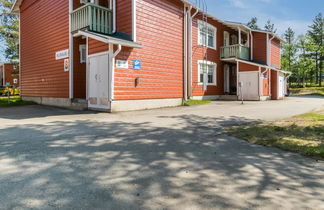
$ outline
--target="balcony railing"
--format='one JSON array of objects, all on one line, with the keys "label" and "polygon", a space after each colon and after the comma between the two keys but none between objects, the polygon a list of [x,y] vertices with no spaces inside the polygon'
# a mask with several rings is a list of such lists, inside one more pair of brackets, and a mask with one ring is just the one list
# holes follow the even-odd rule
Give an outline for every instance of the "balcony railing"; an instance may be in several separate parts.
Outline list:
[{"label": "balcony railing", "polygon": [[250,48],[243,45],[237,44],[236,45],[232,45],[223,47],[221,47],[221,57],[222,59],[231,58],[237,58],[246,60],[250,60]]},{"label": "balcony railing", "polygon": [[81,29],[87,29],[87,30],[99,33],[106,34],[111,34],[112,32],[112,12],[110,9],[90,3],[87,3],[87,4],[83,6],[78,8],[71,13],[71,28],[72,32],[75,32]]}]

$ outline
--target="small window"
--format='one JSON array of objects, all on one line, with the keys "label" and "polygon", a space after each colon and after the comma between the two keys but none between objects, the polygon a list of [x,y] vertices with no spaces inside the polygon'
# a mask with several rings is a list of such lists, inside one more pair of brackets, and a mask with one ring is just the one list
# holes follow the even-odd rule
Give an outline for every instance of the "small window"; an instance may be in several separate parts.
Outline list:
[{"label": "small window", "polygon": [[13,79],[13,83],[16,84],[18,83],[18,79]]},{"label": "small window", "polygon": [[86,49],[86,45],[81,45],[79,46],[80,56],[80,63],[86,63],[87,55]]},{"label": "small window", "polygon": [[199,61],[198,66],[198,82],[199,84],[203,84],[204,82],[204,75],[206,72],[207,79],[207,84],[210,85],[216,85],[216,63],[215,63],[208,61]]},{"label": "small window", "polygon": [[217,29],[213,26],[205,22],[201,21],[199,21],[198,24],[198,31],[199,37],[198,41],[199,43],[197,44],[204,46],[214,49],[216,49],[216,33]]}]

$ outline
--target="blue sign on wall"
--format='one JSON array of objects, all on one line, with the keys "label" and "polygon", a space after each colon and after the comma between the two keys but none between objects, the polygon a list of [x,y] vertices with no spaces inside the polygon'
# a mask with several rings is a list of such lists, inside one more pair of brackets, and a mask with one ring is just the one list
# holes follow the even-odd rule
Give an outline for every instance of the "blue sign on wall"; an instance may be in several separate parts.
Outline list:
[{"label": "blue sign on wall", "polygon": [[141,60],[133,60],[133,69],[136,70],[141,70]]}]

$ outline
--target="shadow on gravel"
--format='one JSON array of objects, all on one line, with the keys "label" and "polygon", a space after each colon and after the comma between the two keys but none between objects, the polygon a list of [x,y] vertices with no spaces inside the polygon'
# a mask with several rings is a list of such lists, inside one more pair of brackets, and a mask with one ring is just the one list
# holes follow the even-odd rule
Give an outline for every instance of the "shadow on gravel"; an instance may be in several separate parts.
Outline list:
[{"label": "shadow on gravel", "polygon": [[[256,208],[267,204],[277,208],[287,203],[300,208],[304,208],[318,204],[324,196],[323,191],[324,185],[322,171],[312,167],[311,162],[291,153],[286,153],[279,150],[260,147],[229,137],[219,135],[223,125],[246,123],[250,121],[243,118],[207,118],[194,115],[172,117],[175,125],[169,127],[155,126],[148,122],[138,123],[127,123],[123,122],[101,123],[92,121],[54,122],[48,125],[22,125],[0,130],[0,209],[150,209],[227,208],[231,209]],[[281,189],[290,193],[280,193]],[[162,121],[169,117],[160,117]]]}]

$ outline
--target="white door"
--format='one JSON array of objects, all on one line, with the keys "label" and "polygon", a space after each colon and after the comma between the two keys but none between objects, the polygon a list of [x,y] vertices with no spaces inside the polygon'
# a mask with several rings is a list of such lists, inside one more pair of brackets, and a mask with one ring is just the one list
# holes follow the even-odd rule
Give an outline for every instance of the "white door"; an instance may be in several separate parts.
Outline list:
[{"label": "white door", "polygon": [[278,85],[279,85],[278,89],[279,93],[278,91],[278,97],[280,98],[284,98],[285,88],[285,78],[283,74],[279,74],[279,80]]},{"label": "white door", "polygon": [[239,99],[241,100],[243,94],[243,99],[246,100],[260,100],[259,91],[259,72],[255,71],[250,71],[252,72],[239,72],[239,84],[242,84],[238,86]]},{"label": "white door", "polygon": [[225,65],[224,68],[224,92],[226,93],[230,93],[230,70],[229,65]]},{"label": "white door", "polygon": [[110,109],[109,93],[108,76],[108,64],[109,66],[108,54],[105,54],[96,56],[92,57],[89,57],[89,62],[88,95],[88,104],[89,108],[100,109],[106,110]]}]

